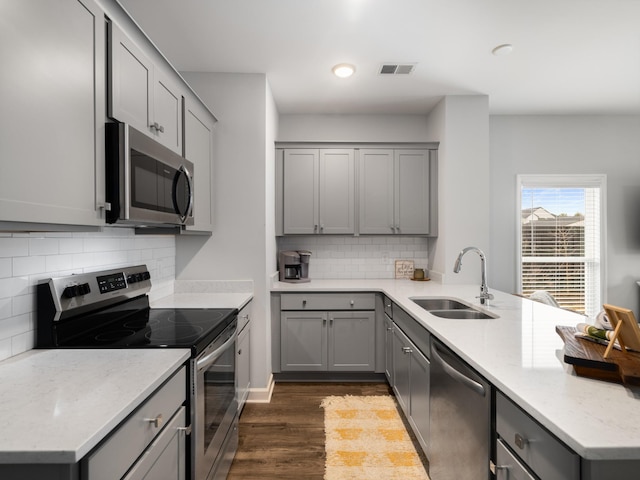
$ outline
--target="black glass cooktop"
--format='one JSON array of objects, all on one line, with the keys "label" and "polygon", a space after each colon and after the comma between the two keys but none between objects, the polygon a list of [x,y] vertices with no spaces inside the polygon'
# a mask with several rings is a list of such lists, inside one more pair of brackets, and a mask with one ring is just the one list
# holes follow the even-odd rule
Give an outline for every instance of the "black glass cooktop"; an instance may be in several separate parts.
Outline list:
[{"label": "black glass cooktop", "polygon": [[194,354],[199,353],[221,333],[236,317],[237,309],[160,309],[142,308],[134,302],[128,302],[114,308],[79,317],[73,320],[56,325],[54,331],[54,346],[72,348],[130,348],[147,347],[190,348]]}]

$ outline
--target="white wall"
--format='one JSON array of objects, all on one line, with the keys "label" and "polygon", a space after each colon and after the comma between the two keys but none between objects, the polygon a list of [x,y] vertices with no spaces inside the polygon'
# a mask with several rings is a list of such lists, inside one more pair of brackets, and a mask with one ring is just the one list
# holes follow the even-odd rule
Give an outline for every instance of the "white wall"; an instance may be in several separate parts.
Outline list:
[{"label": "white wall", "polygon": [[[254,280],[251,337],[251,389],[267,388],[271,372],[269,297],[267,278],[275,269],[273,209],[268,217],[266,213],[273,204],[274,154],[273,138],[275,134],[275,106],[264,74],[231,74],[184,72],[183,76],[218,119],[215,129],[214,185],[213,189],[214,229],[212,237],[182,237],[177,240],[177,280]],[[274,270],[266,271],[270,262]]]},{"label": "white wall", "polygon": [[465,257],[460,274],[452,273],[454,262],[460,250],[468,246],[475,246],[483,250],[487,256],[489,264],[497,260],[489,258],[490,238],[489,221],[489,199],[490,185],[488,96],[450,96],[444,98],[431,112],[427,128],[429,136],[440,142],[438,153],[438,237],[432,240],[429,249],[431,270],[441,273],[443,283],[459,283],[480,284],[480,258],[474,253],[470,253]]},{"label": "white wall", "polygon": [[640,116],[492,116],[490,120],[491,168],[491,258],[500,257],[500,262],[490,262],[490,282],[502,291],[513,292],[516,287],[516,233],[518,228],[516,206],[516,174],[580,174],[603,173],[607,175],[607,199],[606,302],[639,311],[640,288],[635,284],[640,278]]},{"label": "white wall", "polygon": [[287,141],[314,142],[427,142],[434,140],[428,137],[427,127],[428,119],[427,115],[302,115],[281,115],[277,140],[283,142]]},{"label": "white wall", "polygon": [[106,228],[101,233],[42,233],[20,234],[0,233],[0,361],[33,348],[35,343],[36,313],[36,295],[35,286],[46,279],[54,277],[140,264],[146,264],[150,271],[152,284],[151,295],[157,297],[171,294],[175,277],[175,237],[170,235],[164,236],[146,235],[136,236],[131,228]]}]

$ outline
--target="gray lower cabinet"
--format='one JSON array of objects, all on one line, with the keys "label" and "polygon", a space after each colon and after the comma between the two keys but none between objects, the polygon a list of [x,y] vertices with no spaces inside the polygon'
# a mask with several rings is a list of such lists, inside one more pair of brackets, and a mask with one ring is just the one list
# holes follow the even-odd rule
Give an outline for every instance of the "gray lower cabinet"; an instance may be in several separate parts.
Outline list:
[{"label": "gray lower cabinet", "polygon": [[[510,400],[500,392],[496,393],[496,432],[502,446],[518,458],[525,468],[537,477],[552,480],[577,480],[581,478],[580,469],[580,457],[552,435]],[[498,461],[495,468],[498,472],[506,466]]]},{"label": "gray lower cabinet", "polygon": [[393,387],[396,397],[424,452],[426,453],[429,440],[429,431],[430,399],[429,395],[430,383],[430,363],[427,358],[404,333],[395,323],[392,328],[392,354],[394,383]]},{"label": "gray lower cabinet", "polygon": [[129,480],[148,479],[184,480],[186,476],[186,417],[184,404],[186,400],[186,367],[182,368],[141,405],[94,450],[81,461],[82,478],[88,480],[111,480],[118,478]]},{"label": "gray lower cabinet", "polygon": [[362,371],[373,372],[375,368],[375,312],[371,311],[283,311],[281,315],[281,368],[282,372],[293,371],[342,371],[347,372]]},{"label": "gray lower cabinet", "polygon": [[395,385],[394,369],[393,358],[393,343],[394,339],[393,332],[393,322],[389,316],[385,312],[384,316],[385,346],[385,362],[384,367],[385,371],[385,375],[389,384],[393,388]]},{"label": "gray lower cabinet", "polygon": [[250,331],[251,327],[250,322],[251,303],[249,303],[238,313],[238,328],[239,332],[237,341],[236,352],[236,374],[236,378],[238,397],[238,409],[241,413],[249,394],[250,386]]}]

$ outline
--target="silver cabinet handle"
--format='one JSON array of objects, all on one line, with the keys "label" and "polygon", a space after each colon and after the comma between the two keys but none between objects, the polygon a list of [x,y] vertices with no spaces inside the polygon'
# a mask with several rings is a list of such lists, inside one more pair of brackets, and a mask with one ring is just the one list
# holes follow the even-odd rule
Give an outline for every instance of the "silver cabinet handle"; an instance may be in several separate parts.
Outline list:
[{"label": "silver cabinet handle", "polygon": [[391,327],[387,327],[387,329],[385,330],[389,331],[393,331],[393,328]]},{"label": "silver cabinet handle", "polygon": [[314,232],[315,234],[318,230],[318,226],[316,223],[314,226]]},{"label": "silver cabinet handle", "polygon": [[413,352],[411,348],[409,347],[403,347],[402,350],[404,354],[409,354]]},{"label": "silver cabinet handle", "polygon": [[303,299],[302,304],[303,307],[306,307],[307,301],[306,299]]},{"label": "silver cabinet handle", "polygon": [[350,305],[353,306],[354,306],[355,303],[354,300],[350,300]]},{"label": "silver cabinet handle", "polygon": [[148,422],[152,424],[157,428],[159,428],[163,423],[163,419],[162,414],[158,414],[155,418],[144,418],[144,421]]},{"label": "silver cabinet handle", "polygon": [[192,428],[190,424],[189,426],[183,427],[177,427],[177,430],[186,436],[186,435],[190,435],[192,431]]},{"label": "silver cabinet handle", "polygon": [[516,432],[514,440],[516,445],[517,446],[521,449],[524,449],[528,441],[526,438],[517,433]]},{"label": "silver cabinet handle", "polygon": [[249,320],[249,315],[247,314],[245,315],[243,315],[242,318],[246,320]]},{"label": "silver cabinet handle", "polygon": [[157,132],[164,133],[164,128],[163,126],[158,124],[158,122],[154,122],[150,127],[151,128],[157,131]]}]

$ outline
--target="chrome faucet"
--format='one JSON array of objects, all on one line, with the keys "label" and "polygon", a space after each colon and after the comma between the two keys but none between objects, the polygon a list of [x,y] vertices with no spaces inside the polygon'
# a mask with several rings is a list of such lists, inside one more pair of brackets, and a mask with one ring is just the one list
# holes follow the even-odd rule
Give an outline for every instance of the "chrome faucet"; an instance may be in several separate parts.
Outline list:
[{"label": "chrome faucet", "polygon": [[483,252],[479,248],[471,246],[463,249],[459,254],[457,258],[453,269],[454,273],[459,273],[462,263],[462,256],[469,251],[473,251],[477,252],[481,260],[481,277],[480,296],[475,298],[479,298],[482,305],[488,304],[488,300],[493,300],[494,296],[490,294],[487,285],[486,262],[486,258]]}]

